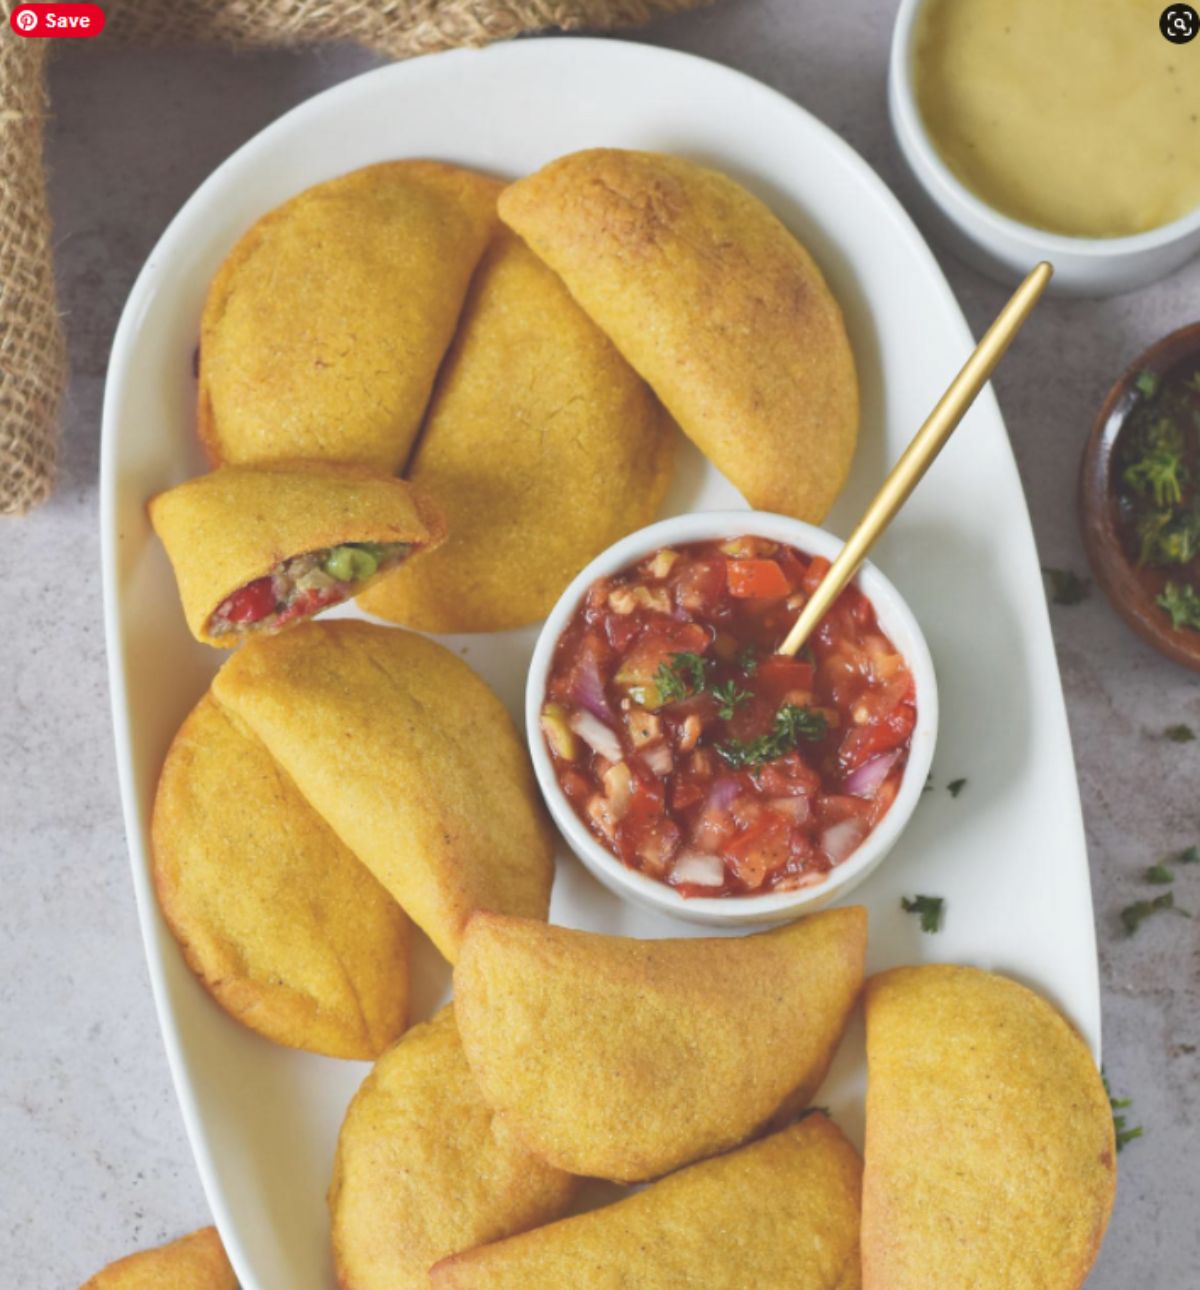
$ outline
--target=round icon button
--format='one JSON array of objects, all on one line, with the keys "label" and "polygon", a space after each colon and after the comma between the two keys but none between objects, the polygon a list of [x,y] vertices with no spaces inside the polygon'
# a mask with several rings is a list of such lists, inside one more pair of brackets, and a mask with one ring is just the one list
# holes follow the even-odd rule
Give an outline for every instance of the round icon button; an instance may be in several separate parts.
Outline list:
[{"label": "round icon button", "polygon": [[1183,45],[1194,39],[1200,31],[1200,16],[1192,6],[1184,3],[1173,3],[1163,10],[1159,24],[1162,35],[1171,43]]}]

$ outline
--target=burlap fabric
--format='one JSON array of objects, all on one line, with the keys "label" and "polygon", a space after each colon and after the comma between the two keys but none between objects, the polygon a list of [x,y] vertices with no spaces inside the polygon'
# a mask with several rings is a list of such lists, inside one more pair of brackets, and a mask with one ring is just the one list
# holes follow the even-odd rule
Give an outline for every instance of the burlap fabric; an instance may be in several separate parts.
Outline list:
[{"label": "burlap fabric", "polygon": [[[46,55],[56,42],[18,38],[9,28],[8,15],[17,0],[0,0],[4,28],[0,32],[0,515],[20,515],[47,498],[53,483],[58,412],[65,375],[64,346],[56,308],[42,156]],[[115,42],[224,44],[234,49],[344,41],[361,43],[391,57],[401,58],[463,45],[479,45],[542,29],[607,29],[640,24],[658,15],[689,9],[707,0],[268,0],[114,0],[106,5],[107,28],[91,47],[99,51]]]}]

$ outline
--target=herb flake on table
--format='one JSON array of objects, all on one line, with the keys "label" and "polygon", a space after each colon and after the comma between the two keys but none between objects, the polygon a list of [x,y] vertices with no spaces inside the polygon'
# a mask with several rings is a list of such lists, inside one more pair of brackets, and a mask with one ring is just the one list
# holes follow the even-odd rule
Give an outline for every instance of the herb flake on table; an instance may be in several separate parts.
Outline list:
[{"label": "herb flake on table", "polygon": [[1143,1136],[1144,1129],[1140,1126],[1127,1128],[1127,1117],[1123,1114],[1118,1114],[1132,1105],[1132,1098],[1114,1098],[1108,1083],[1106,1073],[1102,1070],[1102,1081],[1112,1109],[1116,1149],[1119,1153],[1130,1141]]},{"label": "herb flake on table", "polygon": [[944,898],[925,895],[917,895],[911,898],[906,896],[901,898],[901,906],[904,912],[919,914],[921,931],[928,933],[938,933],[942,927],[944,912]]},{"label": "herb flake on table", "polygon": [[1195,741],[1197,737],[1194,731],[1189,725],[1182,723],[1167,726],[1163,732],[1163,736],[1170,741],[1181,744]]},{"label": "herb flake on table", "polygon": [[1193,864],[1200,864],[1200,847],[1193,845],[1175,854],[1173,858],[1175,863],[1188,865]]},{"label": "herb flake on table", "polygon": [[1174,874],[1164,863],[1158,863],[1146,869],[1143,876],[1145,882],[1156,885],[1164,885],[1174,882]]},{"label": "herb flake on table", "polygon": [[1189,912],[1175,905],[1173,892],[1169,891],[1151,900],[1141,900],[1127,906],[1120,911],[1120,918],[1127,937],[1135,935],[1144,920],[1156,913],[1165,911],[1175,913],[1187,918],[1192,917]]},{"label": "herb flake on table", "polygon": [[1088,597],[1088,581],[1071,570],[1042,566],[1042,572],[1048,585],[1052,602],[1061,606],[1074,606]]},{"label": "herb flake on table", "polygon": [[1168,580],[1162,593],[1156,597],[1156,604],[1165,610],[1171,619],[1172,629],[1177,630],[1184,628],[1200,631],[1200,596],[1190,583],[1179,584]]},{"label": "herb flake on table", "polygon": [[732,769],[739,769],[757,766],[778,759],[795,748],[800,740],[818,741],[827,734],[828,724],[823,714],[808,708],[786,703],[777,710],[771,732],[748,741],[732,740],[715,745],[715,751]]},{"label": "herb flake on table", "polygon": [[962,777],[949,782],[948,781],[947,788],[953,798],[957,798],[966,786],[968,782],[967,777]]}]

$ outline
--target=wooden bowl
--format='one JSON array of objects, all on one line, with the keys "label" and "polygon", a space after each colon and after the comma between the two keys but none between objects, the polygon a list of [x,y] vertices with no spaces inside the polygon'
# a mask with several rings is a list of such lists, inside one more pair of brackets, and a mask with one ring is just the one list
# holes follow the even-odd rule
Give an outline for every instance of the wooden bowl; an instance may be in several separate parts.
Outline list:
[{"label": "wooden bowl", "polygon": [[1190,669],[1200,671],[1200,632],[1189,629],[1174,629],[1150,590],[1143,586],[1122,541],[1117,507],[1113,461],[1119,435],[1138,398],[1134,383],[1140,372],[1149,371],[1161,377],[1189,356],[1200,356],[1200,323],[1195,323],[1168,335],[1140,355],[1111,388],[1092,427],[1082,459],[1079,486],[1079,511],[1083,541],[1094,576],[1119,614],[1144,639],[1168,657]]}]

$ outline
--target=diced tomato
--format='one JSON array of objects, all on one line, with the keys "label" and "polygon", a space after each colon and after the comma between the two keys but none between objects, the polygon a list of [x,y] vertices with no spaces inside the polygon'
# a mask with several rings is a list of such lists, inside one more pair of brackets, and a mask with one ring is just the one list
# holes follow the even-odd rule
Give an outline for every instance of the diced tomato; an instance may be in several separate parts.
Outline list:
[{"label": "diced tomato", "polygon": [[808,764],[799,753],[793,752],[764,765],[759,771],[755,785],[765,797],[788,797],[813,795],[819,792],[822,784],[820,772]]},{"label": "diced tomato", "polygon": [[670,804],[671,810],[676,812],[684,810],[704,800],[706,796],[705,790],[695,783],[684,781],[673,783],[670,794]]},{"label": "diced tomato", "polygon": [[574,802],[582,802],[586,800],[593,790],[591,782],[581,773],[572,769],[566,769],[560,772],[560,782],[567,797]]},{"label": "diced tomato", "polygon": [[624,652],[643,630],[643,621],[639,613],[625,615],[617,614],[609,614],[605,616],[604,623],[605,634],[612,647],[619,652]]},{"label": "diced tomato", "polygon": [[788,693],[794,691],[810,691],[813,686],[815,669],[811,664],[781,655],[773,654],[762,660],[754,677],[754,687],[756,691],[778,702]]},{"label": "diced tomato", "polygon": [[690,560],[680,563],[672,573],[671,580],[676,604],[682,609],[694,614],[711,616],[719,609],[726,585],[725,565],[721,560],[705,561]]},{"label": "diced tomato", "polygon": [[275,611],[276,603],[271,577],[267,576],[255,580],[241,588],[226,600],[222,605],[220,611],[225,618],[234,623],[251,623],[260,621]]},{"label": "diced tomato", "polygon": [[741,881],[752,889],[759,887],[770,873],[783,868],[790,858],[790,830],[787,822],[774,813],[766,812],[762,817],[761,822],[739,836],[724,849],[723,855],[730,867]]},{"label": "diced tomato", "polygon": [[909,739],[915,724],[916,710],[911,704],[901,703],[880,720],[871,724],[853,726],[847,732],[838,748],[838,760],[845,770],[853,770],[874,756],[901,746]]},{"label": "diced tomato", "polygon": [[730,593],[739,599],[769,599],[785,597],[790,594],[792,588],[778,563],[772,559],[734,559],[727,563],[727,582]]}]

